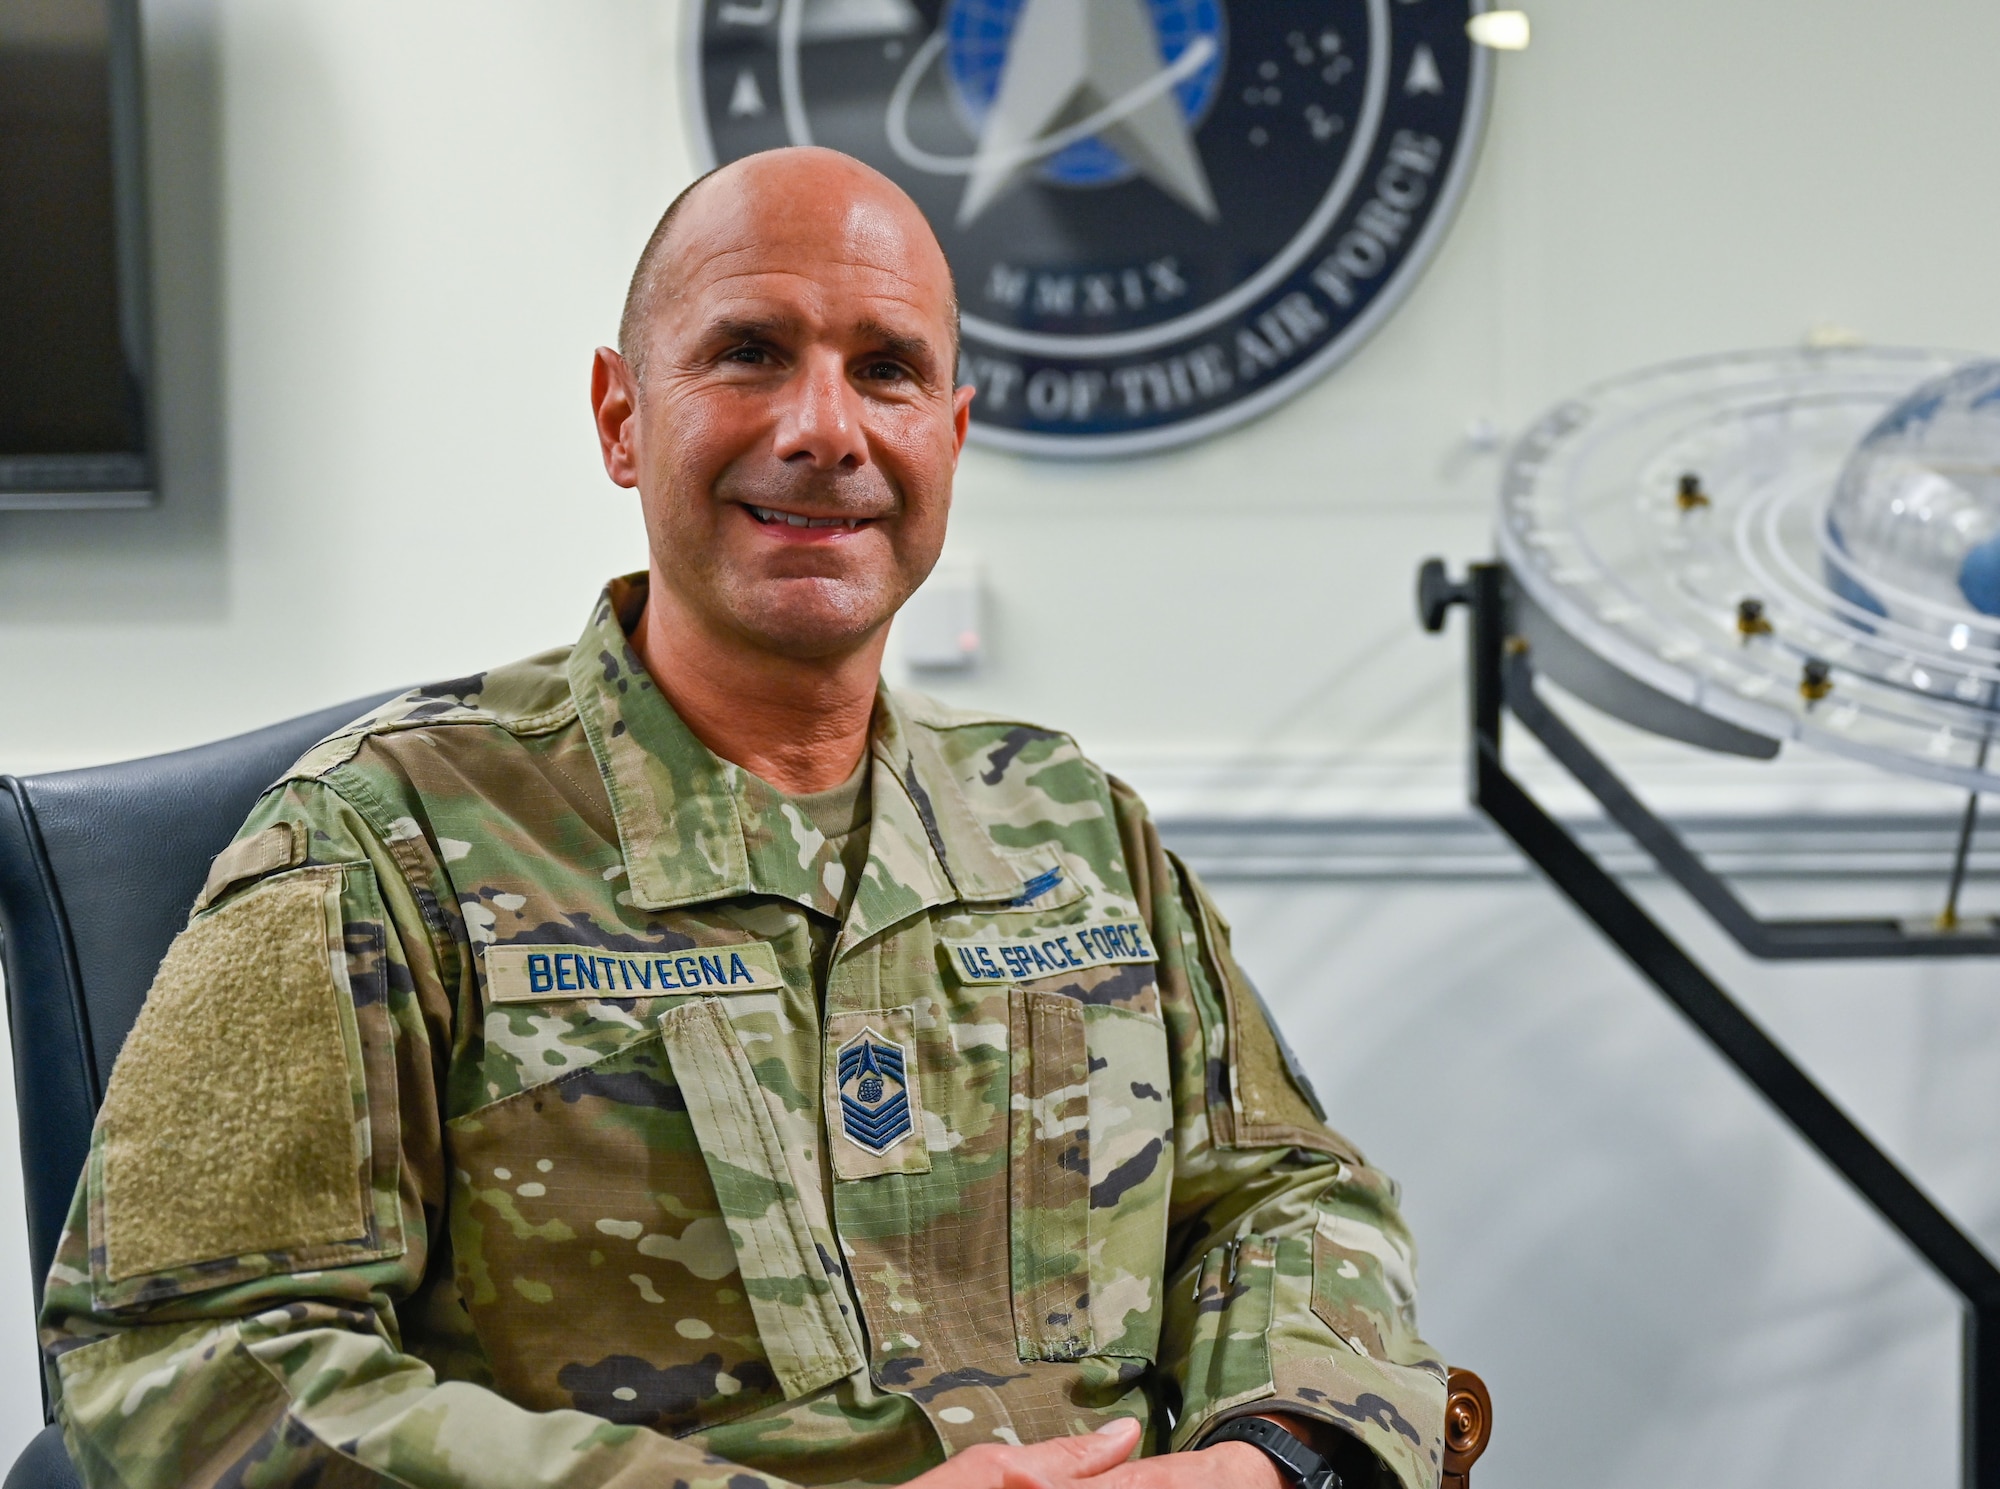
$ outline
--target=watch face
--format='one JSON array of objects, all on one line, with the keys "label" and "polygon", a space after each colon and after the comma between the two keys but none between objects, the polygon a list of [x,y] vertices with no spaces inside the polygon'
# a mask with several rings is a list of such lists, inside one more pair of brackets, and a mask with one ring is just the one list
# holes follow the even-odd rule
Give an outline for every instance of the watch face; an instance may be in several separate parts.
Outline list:
[{"label": "watch face", "polygon": [[963,315],[962,378],[976,386],[974,437],[1009,448],[1051,454],[1114,454],[1166,447],[1225,428],[1276,404],[1344,359],[1393,309],[1435,247],[1466,179],[1485,105],[1489,61],[1466,37],[1466,0],[800,0],[700,0],[690,55],[701,136],[714,163],[792,142],[830,145],[866,160],[899,182],[925,210],[955,270]]}]

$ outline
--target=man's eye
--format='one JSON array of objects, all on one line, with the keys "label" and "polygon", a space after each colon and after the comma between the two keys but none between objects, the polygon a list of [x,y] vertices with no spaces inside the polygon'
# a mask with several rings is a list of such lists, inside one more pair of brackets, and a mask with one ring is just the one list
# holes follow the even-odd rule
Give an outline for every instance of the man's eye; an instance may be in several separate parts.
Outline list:
[{"label": "man's eye", "polygon": [[725,361],[754,365],[761,364],[768,360],[768,355],[764,348],[754,346],[738,346],[724,354]]},{"label": "man's eye", "polygon": [[908,370],[900,364],[885,361],[866,365],[862,374],[865,379],[872,381],[891,381],[906,380],[909,376]]}]

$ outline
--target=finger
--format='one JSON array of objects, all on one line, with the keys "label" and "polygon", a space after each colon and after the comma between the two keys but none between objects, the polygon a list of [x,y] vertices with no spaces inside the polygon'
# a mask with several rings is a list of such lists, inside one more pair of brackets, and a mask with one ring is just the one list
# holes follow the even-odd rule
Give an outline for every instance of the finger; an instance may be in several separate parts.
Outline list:
[{"label": "finger", "polygon": [[1011,1465],[1003,1470],[999,1489],[1058,1489],[1044,1474],[1024,1468]]},{"label": "finger", "polygon": [[1023,1450],[1026,1465],[1036,1470],[1053,1469],[1060,1477],[1085,1478],[1100,1474],[1126,1460],[1137,1445],[1143,1427],[1136,1418],[1118,1418],[1094,1432],[1050,1440]]}]

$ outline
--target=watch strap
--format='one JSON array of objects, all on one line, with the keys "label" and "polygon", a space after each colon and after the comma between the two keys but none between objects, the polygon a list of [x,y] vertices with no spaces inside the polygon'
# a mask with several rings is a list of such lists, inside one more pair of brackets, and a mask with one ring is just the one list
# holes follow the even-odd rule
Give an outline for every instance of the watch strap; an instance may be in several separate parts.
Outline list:
[{"label": "watch strap", "polygon": [[1262,1417],[1245,1416],[1231,1420],[1207,1435],[1200,1444],[1204,1448],[1228,1441],[1243,1441],[1263,1451],[1277,1466],[1290,1482],[1302,1489],[1341,1489],[1341,1480],[1330,1460],[1283,1426]]}]

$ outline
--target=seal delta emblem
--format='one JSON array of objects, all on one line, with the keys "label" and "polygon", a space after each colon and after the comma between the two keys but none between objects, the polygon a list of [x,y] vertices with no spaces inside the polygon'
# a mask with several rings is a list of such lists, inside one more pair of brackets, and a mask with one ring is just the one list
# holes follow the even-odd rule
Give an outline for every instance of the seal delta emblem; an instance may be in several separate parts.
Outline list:
[{"label": "seal delta emblem", "polygon": [[1132,454],[1199,439],[1272,408],[1348,357],[1394,310],[1434,250],[1463,190],[1484,118],[1491,60],[1464,29],[1484,0],[702,0],[690,7],[697,137],[713,164],[784,144],[826,144],[870,162],[908,190],[934,225],[958,280],[963,324],[960,377],[975,386],[973,438],[1016,451],[1066,456]]}]

